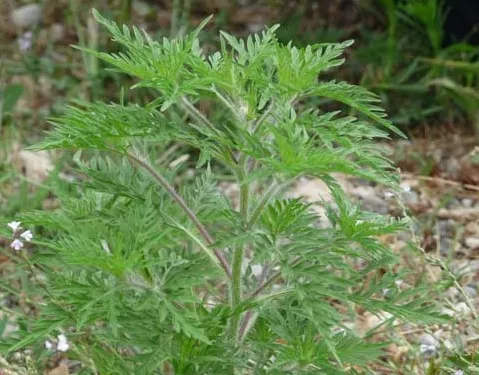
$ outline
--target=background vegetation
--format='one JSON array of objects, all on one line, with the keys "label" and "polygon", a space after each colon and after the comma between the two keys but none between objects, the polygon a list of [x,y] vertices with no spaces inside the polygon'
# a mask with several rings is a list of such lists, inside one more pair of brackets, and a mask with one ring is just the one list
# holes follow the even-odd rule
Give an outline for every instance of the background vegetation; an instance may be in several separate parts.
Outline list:
[{"label": "background vegetation", "polygon": [[[210,14],[215,15],[200,38],[211,51],[218,49],[220,29],[240,37],[261,30],[264,26],[281,23],[277,38],[286,43],[290,40],[298,46],[319,42],[336,42],[352,39],[356,42],[347,52],[345,64],[326,79],[337,79],[359,84],[378,94],[392,122],[408,134],[411,141],[394,140],[383,145],[391,150],[402,172],[402,208],[390,200],[382,187],[354,179],[345,179],[343,183],[351,197],[371,211],[401,216],[404,208],[416,221],[413,235],[387,236],[381,239],[400,254],[405,265],[422,271],[405,278],[404,282],[413,285],[426,281],[437,285],[437,307],[452,318],[450,322],[433,326],[409,325],[402,327],[389,327],[387,317],[360,312],[354,328],[367,337],[383,336],[392,342],[385,353],[382,366],[368,371],[378,374],[445,374],[476,373],[477,315],[477,297],[479,234],[479,172],[476,142],[479,132],[479,46],[473,43],[478,32],[473,26],[465,33],[456,31],[448,18],[454,10],[448,3],[437,0],[398,1],[388,0],[350,1],[195,1],[191,0],[153,1],[45,1],[39,2],[1,1],[0,124],[0,223],[3,227],[0,242],[3,247],[0,257],[0,331],[4,339],[22,323],[18,315],[26,313],[34,319],[43,293],[26,271],[27,263],[12,253],[6,224],[19,215],[35,209],[49,211],[60,207],[58,186],[65,197],[76,193],[69,181],[82,181],[82,176],[72,169],[77,165],[72,154],[27,151],[23,148],[37,142],[50,127],[46,119],[61,115],[71,99],[118,102],[135,80],[112,71],[97,56],[72,49],[71,44],[92,50],[115,51],[110,36],[94,21],[90,10],[94,7],[107,17],[120,23],[140,25],[156,38],[187,34]],[[31,363],[31,353],[27,351],[1,360],[0,366],[13,373],[33,373],[34,368],[54,374],[76,373],[75,362],[65,362],[61,353],[45,358],[41,365]],[[159,162],[174,167],[186,180],[193,175],[198,155],[188,147],[173,144],[157,151]],[[325,190],[317,181],[304,180],[292,190],[292,194],[302,195],[316,201]],[[154,99],[154,92],[145,88],[127,93],[130,101],[145,103]],[[205,101],[200,109],[212,118],[223,118],[225,114]],[[313,99],[330,110],[338,109],[334,101]],[[222,188],[226,192],[236,189],[225,176]],[[422,252],[411,252],[411,243],[418,244]]]}]

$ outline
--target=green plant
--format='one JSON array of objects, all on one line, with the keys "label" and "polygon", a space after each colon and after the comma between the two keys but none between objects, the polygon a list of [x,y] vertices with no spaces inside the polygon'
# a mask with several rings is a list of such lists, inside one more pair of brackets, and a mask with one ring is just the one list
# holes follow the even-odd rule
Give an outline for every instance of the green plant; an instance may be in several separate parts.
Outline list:
[{"label": "green plant", "polygon": [[411,26],[415,28],[420,32],[426,32],[434,54],[437,55],[441,50],[443,42],[443,36],[444,32],[443,28],[446,10],[444,5],[444,1],[440,0],[420,0],[416,1],[407,1],[403,3],[401,7],[403,11],[401,14],[406,22]]},{"label": "green plant", "polygon": [[[44,301],[35,320],[21,319],[20,330],[0,344],[8,354],[30,346],[40,362],[46,357],[44,342],[51,349],[55,339],[60,350],[82,363],[84,374],[331,374],[354,373],[379,357],[385,344],[360,338],[348,326],[358,305],[372,313],[389,312],[391,322],[397,319],[425,322],[442,320],[427,302],[427,287],[398,289],[397,280],[406,276],[396,269],[397,257],[377,238],[406,227],[407,222],[369,213],[352,204],[332,175],[338,171],[380,183],[397,190],[397,177],[389,160],[374,140],[387,138],[389,134],[368,122],[367,118],[400,135],[376,104],[377,98],[365,89],[342,82],[318,80],[318,75],[343,63],[341,55],[351,42],[311,45],[301,49],[279,43],[275,37],[276,26],[242,41],[222,31],[220,51],[205,57],[197,37],[203,25],[185,37],[157,42],[137,28],[118,27],[95,12],[95,17],[125,49],[117,53],[88,52],[139,79],[135,86],[156,89],[159,98],[143,106],[127,104],[124,96],[119,104],[78,102],[53,121],[54,128],[36,149],[93,150],[93,154],[78,153],[75,158],[83,175],[89,177],[79,185],[79,196],[58,192],[63,208],[53,212],[36,212],[20,216],[25,226],[36,226],[34,255],[24,263],[39,281]],[[328,225],[319,225],[320,218],[310,205],[298,199],[285,199],[285,190],[302,175],[321,178],[330,189],[335,202],[326,202]],[[153,162],[169,144],[183,143],[199,151],[196,179],[189,183],[180,167],[166,168]],[[336,112],[323,112],[307,104],[312,97],[325,97],[346,105],[364,119]],[[219,188],[215,175],[220,170],[236,179],[239,194],[230,201]],[[214,122],[194,105],[197,100],[211,101],[218,110]]]}]

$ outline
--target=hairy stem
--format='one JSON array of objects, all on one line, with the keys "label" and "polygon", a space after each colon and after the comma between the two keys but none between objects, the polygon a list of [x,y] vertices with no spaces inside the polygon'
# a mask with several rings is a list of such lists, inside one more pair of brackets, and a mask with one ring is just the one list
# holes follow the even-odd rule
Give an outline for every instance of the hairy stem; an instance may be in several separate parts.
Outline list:
[{"label": "hairy stem", "polygon": [[[280,278],[281,274],[281,270],[280,270],[276,272],[269,278],[263,283],[258,286],[256,290],[252,292],[248,298],[254,298],[258,296],[265,289],[269,286],[273,284],[276,280]],[[296,266],[302,262],[302,258],[298,257],[296,259],[291,262],[289,266],[291,267],[295,267]]]},{"label": "hairy stem", "polygon": [[[218,132],[214,124],[205,117],[186,97],[182,97],[181,101],[183,105],[183,109],[185,109],[187,113],[191,115],[194,119],[208,128],[217,134]],[[228,154],[230,161],[223,160],[228,167],[236,166],[236,159],[231,150],[229,148],[224,152]]]},{"label": "hairy stem", "polygon": [[215,132],[217,132],[217,131],[213,124],[185,97],[181,97],[183,98],[181,99],[185,109],[198,121],[202,123]]},{"label": "hairy stem", "polygon": [[[233,258],[231,288],[231,306],[233,311],[241,303],[242,293],[242,266],[244,255],[244,244],[240,244],[236,247]],[[238,181],[240,185],[240,214],[242,217],[245,224],[245,230],[248,221],[249,185],[245,183],[246,157],[243,153],[238,163]],[[236,338],[239,324],[240,316],[236,314],[232,316],[230,323],[230,333],[232,338]]]},{"label": "hairy stem", "polygon": [[[166,178],[156,171],[147,161],[130,153],[127,153],[127,157],[150,174],[156,180],[159,185],[167,191],[169,195],[173,198],[186,214],[193,223],[208,245],[212,245],[214,241],[212,237],[193,211],[189,207],[183,198],[178,194],[173,186],[168,182]],[[226,275],[229,277],[231,273],[229,265],[221,251],[215,249],[214,253]]]},{"label": "hairy stem", "polygon": [[[245,336],[251,320],[254,316],[252,310],[248,310],[250,311],[247,311],[240,326],[238,336],[238,340],[241,341]],[[266,277],[269,271],[270,266],[266,265],[265,265],[262,270],[261,274],[258,280],[258,285],[260,286],[263,284]]]},{"label": "hairy stem", "polygon": [[251,217],[247,223],[247,229],[248,229],[252,228],[255,223],[259,218],[264,208],[269,201],[272,196],[279,190],[280,186],[275,182],[273,182],[270,186],[265,192],[263,196],[251,215]]}]

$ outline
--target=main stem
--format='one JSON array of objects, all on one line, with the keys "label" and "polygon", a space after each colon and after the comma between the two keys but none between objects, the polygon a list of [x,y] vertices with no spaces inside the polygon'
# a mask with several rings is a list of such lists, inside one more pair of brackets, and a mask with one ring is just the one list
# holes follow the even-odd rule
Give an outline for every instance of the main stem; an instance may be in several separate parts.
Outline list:
[{"label": "main stem", "polygon": [[[234,252],[232,267],[231,290],[231,305],[233,313],[230,323],[230,336],[235,340],[238,336],[238,331],[240,318],[239,314],[234,312],[235,308],[241,303],[242,297],[242,266],[244,255],[244,244],[238,244]],[[249,185],[245,182],[246,164],[246,156],[242,155],[239,160],[238,165],[238,182],[240,185],[240,214],[243,219],[244,227],[245,230],[248,222],[249,187]]]}]

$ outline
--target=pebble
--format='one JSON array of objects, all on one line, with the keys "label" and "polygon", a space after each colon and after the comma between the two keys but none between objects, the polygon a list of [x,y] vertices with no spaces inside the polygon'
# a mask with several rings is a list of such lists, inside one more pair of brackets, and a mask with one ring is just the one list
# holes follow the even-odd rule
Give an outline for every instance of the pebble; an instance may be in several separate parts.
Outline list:
[{"label": "pebble", "polygon": [[151,6],[145,2],[141,1],[134,1],[132,4],[133,11],[138,15],[143,18],[149,15],[152,11],[153,10]]},{"label": "pebble", "polygon": [[469,307],[466,303],[467,302],[460,302],[455,306],[456,314],[456,315],[461,316],[465,316],[469,314],[470,314],[471,311]]},{"label": "pebble", "polygon": [[464,243],[468,248],[473,249],[478,249],[479,247],[479,238],[477,237],[469,237],[465,239]]},{"label": "pebble", "polygon": [[14,9],[11,14],[12,21],[15,26],[19,28],[30,28],[36,26],[39,22],[41,18],[42,12],[42,8],[37,4],[30,4]]},{"label": "pebble", "polygon": [[361,201],[361,205],[364,210],[370,211],[381,214],[387,214],[389,210],[389,205],[387,201],[379,197],[375,189],[371,186],[358,186],[352,189],[352,194],[357,197]]},{"label": "pebble", "polygon": [[440,238],[440,252],[442,256],[448,256],[453,248],[453,241],[448,237],[441,235]]},{"label": "pebble", "polygon": [[423,345],[427,345],[436,346],[438,345],[438,341],[433,335],[426,333],[424,334],[422,334],[419,338],[419,343]]},{"label": "pebble", "polygon": [[467,295],[471,298],[476,298],[478,295],[477,288],[472,285],[468,285],[463,288]]},{"label": "pebble", "polygon": [[435,356],[437,352],[437,347],[434,345],[421,344],[420,346],[420,350],[421,354],[428,358]]},{"label": "pebble", "polygon": [[455,300],[458,296],[459,295],[459,291],[458,289],[454,287],[451,287],[444,291],[444,296],[449,299],[451,300]]},{"label": "pebble", "polygon": [[408,191],[404,191],[402,194],[402,198],[405,204],[410,205],[414,205],[419,203],[420,202],[418,193],[412,190]]},{"label": "pebble", "polygon": [[254,276],[258,279],[262,273],[263,271],[263,266],[259,264],[256,264],[251,266],[251,270]]},{"label": "pebble", "polygon": [[474,201],[472,199],[468,198],[464,198],[463,200],[462,198],[462,206],[467,207],[465,208],[469,208],[473,207]]},{"label": "pebble", "polygon": [[465,274],[473,273],[479,271],[479,259],[475,259],[471,260],[467,260],[454,261],[453,264],[453,271],[458,272]]},{"label": "pebble", "polygon": [[60,41],[64,38],[65,32],[64,27],[63,25],[59,23],[56,23],[52,25],[50,29],[50,34],[52,42],[56,42]]}]

